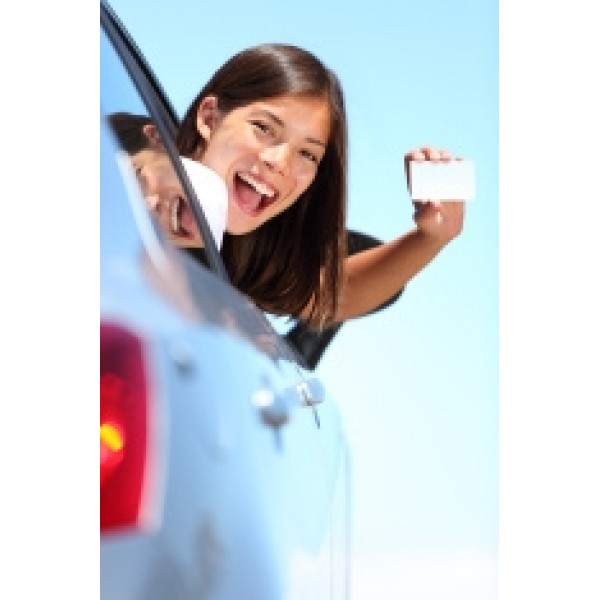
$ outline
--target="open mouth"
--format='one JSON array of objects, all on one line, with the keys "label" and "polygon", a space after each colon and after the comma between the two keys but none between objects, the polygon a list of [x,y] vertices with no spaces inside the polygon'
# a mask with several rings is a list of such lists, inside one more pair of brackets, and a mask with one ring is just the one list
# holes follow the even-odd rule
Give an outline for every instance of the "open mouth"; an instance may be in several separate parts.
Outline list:
[{"label": "open mouth", "polygon": [[249,215],[254,216],[276,201],[279,195],[275,189],[265,182],[259,180],[247,173],[237,173],[235,177],[235,195],[237,203],[242,210]]},{"label": "open mouth", "polygon": [[170,226],[172,234],[179,237],[193,238],[195,229],[195,221],[190,209],[185,201],[181,196],[177,196],[170,201]]}]

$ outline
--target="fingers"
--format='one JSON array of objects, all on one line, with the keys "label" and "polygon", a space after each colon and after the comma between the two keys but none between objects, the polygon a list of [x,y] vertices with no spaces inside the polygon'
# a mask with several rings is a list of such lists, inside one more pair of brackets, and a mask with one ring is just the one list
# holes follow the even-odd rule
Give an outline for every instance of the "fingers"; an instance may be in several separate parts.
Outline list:
[{"label": "fingers", "polygon": [[462,160],[455,157],[453,158],[450,152],[445,149],[436,148],[432,146],[423,146],[423,147],[410,151],[405,154],[405,167],[410,160],[421,161],[429,160],[435,162],[448,162],[452,160]]},{"label": "fingers", "polygon": [[453,160],[463,160],[462,158],[456,157],[452,157],[451,153],[445,149],[441,149],[431,146],[424,146],[408,152],[404,155],[404,165],[405,175],[409,192],[411,192],[411,184],[409,164],[412,161],[420,162],[424,161],[441,162],[449,162]]}]

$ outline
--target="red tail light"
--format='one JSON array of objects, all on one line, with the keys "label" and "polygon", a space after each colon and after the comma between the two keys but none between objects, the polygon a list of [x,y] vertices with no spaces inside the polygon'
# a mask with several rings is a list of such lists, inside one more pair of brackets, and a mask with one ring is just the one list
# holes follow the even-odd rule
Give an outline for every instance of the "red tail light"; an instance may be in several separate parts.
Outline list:
[{"label": "red tail light", "polygon": [[101,343],[100,362],[100,526],[102,531],[120,527],[133,527],[140,524],[149,450],[149,388],[142,342],[138,336],[120,325],[101,323],[100,338]]}]

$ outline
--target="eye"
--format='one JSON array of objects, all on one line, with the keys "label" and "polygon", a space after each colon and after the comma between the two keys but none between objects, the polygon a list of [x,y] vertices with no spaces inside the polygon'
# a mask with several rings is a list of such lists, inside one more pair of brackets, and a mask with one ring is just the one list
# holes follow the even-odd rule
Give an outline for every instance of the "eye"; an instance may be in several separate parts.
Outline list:
[{"label": "eye", "polygon": [[275,135],[274,129],[270,125],[264,121],[260,120],[252,120],[251,123],[255,129],[262,133],[266,135],[273,136]]},{"label": "eye", "polygon": [[147,179],[145,175],[143,170],[143,166],[135,166],[135,172],[136,178],[138,182],[143,193],[146,194],[148,185],[147,183]]},{"label": "eye", "polygon": [[319,157],[315,154],[309,150],[305,149],[300,151],[301,156],[309,161],[314,163],[317,164],[319,163]]}]

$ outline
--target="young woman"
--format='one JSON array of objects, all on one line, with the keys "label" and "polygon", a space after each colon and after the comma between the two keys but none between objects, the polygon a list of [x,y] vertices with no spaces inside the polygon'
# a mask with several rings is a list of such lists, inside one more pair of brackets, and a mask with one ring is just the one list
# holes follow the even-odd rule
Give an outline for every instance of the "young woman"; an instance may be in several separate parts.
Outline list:
[{"label": "young woman", "polygon": [[[229,196],[227,230],[223,240],[222,254],[233,283],[267,311],[303,318],[318,326],[326,326],[367,313],[391,298],[463,230],[464,202],[458,199],[441,203],[415,203],[415,228],[389,243],[346,258],[345,251],[347,128],[343,94],[337,76],[309,51],[287,44],[264,44],[241,51],[226,62],[205,85],[185,113],[177,138],[180,154],[196,160],[215,170],[225,180]],[[405,164],[410,160],[451,161],[449,153],[426,146],[405,155]]]},{"label": "young woman", "polygon": [[[464,202],[459,199],[440,203],[415,202],[415,227],[397,239],[351,256],[346,255],[346,197],[347,127],[342,89],[336,75],[309,51],[290,45],[270,44],[249,48],[232,57],[212,77],[187,110],[180,127],[177,142],[181,154],[214,170],[226,184],[228,195],[227,224],[221,251],[232,282],[267,312],[306,319],[315,327],[325,327],[368,313],[393,297],[463,229]],[[178,234],[169,236],[182,247],[203,244],[192,221],[186,218],[186,205],[154,127],[145,116],[128,122],[127,115],[112,123],[125,148],[129,151],[146,195],[154,189],[151,209],[168,214],[178,193],[181,201]],[[428,146],[405,154],[405,166],[411,160],[452,161],[449,153]],[[163,226],[175,233],[166,217]]]}]

